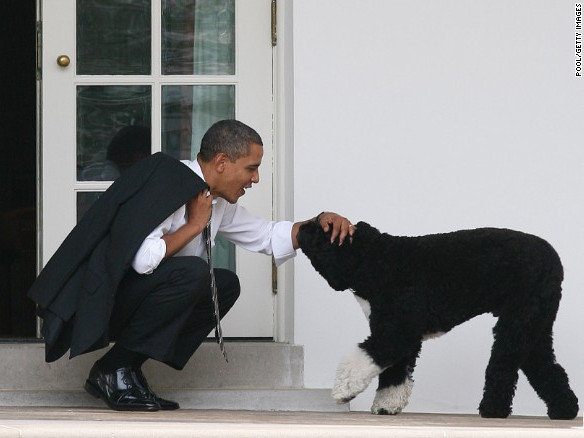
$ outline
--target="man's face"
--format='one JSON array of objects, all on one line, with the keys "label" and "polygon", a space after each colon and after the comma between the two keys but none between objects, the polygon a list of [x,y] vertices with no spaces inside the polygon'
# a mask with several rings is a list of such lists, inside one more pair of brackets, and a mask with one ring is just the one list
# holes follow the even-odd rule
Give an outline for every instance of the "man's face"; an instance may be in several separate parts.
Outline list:
[{"label": "man's face", "polygon": [[231,203],[236,203],[239,198],[245,194],[245,190],[251,188],[253,183],[259,183],[259,168],[263,155],[263,146],[252,142],[249,149],[250,151],[248,155],[240,157],[234,163],[226,159],[224,165],[224,169],[221,180],[220,185],[217,189],[217,195],[225,199]]}]

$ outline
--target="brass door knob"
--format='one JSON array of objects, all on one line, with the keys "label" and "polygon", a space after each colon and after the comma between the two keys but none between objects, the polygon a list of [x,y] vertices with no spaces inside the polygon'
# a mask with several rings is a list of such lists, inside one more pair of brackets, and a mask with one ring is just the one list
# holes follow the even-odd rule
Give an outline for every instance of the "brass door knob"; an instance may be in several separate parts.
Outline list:
[{"label": "brass door knob", "polygon": [[59,55],[57,58],[57,64],[61,67],[66,67],[70,65],[70,58],[66,55]]}]

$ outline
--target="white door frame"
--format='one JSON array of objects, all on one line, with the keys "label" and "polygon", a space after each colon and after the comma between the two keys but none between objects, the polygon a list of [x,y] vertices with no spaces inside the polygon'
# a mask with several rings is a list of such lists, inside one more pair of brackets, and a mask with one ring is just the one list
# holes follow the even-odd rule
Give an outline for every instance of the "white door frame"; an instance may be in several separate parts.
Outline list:
[{"label": "white door frame", "polygon": [[[279,0],[277,4],[277,44],[274,48],[274,66],[273,70],[274,78],[274,199],[274,220],[295,220],[294,209],[294,165],[294,101],[293,48],[293,1]],[[294,343],[294,261],[290,260],[277,268],[277,293],[275,303],[275,333],[274,338],[276,342]]]},{"label": "white door frame", "polygon": [[[75,121],[74,111],[60,107],[56,102],[75,102],[75,85],[80,84],[108,84],[107,80],[97,77],[75,76],[75,45],[74,30],[76,21],[74,0],[40,0],[43,25],[42,61],[43,71],[39,164],[40,186],[39,209],[43,218],[39,223],[39,264],[43,267],[76,222],[74,208],[77,189],[101,189],[104,183],[76,182],[76,155],[74,146],[60,152],[59,145],[76,145],[75,129],[62,123],[62,119]],[[270,0],[236,0],[236,117],[253,127],[261,134],[265,144],[263,162],[260,173],[262,183],[257,185],[242,198],[241,203],[255,213],[269,218],[275,216],[273,202],[273,124],[273,51],[270,45]],[[225,336],[278,338],[278,322],[275,311],[278,301],[272,295],[272,264],[270,258],[259,254],[252,254],[237,247],[236,263],[242,286],[242,294],[237,304],[224,320],[223,327]],[[154,84],[151,78],[129,77],[116,77],[116,84]],[[270,298],[262,304],[248,304],[246,297],[258,290]],[[242,62],[241,53],[256,53],[259,49],[270,55],[253,62]],[[47,221],[47,211],[54,206],[63,204],[69,206],[58,218]],[[58,66],[55,59],[63,53],[70,57],[71,65],[65,68]],[[159,21],[160,1],[153,0],[153,30]],[[51,76],[74,86],[60,87],[47,83],[47,77]],[[160,131],[160,117],[152,116],[152,133]],[[153,60],[160,52],[160,43],[153,37],[152,46]],[[153,152],[160,150],[160,137],[153,134],[152,143]],[[232,83],[214,77],[195,82],[218,83]],[[153,116],[159,103],[158,93],[152,92]],[[269,117],[262,116],[255,108],[265,108],[272,112]],[[188,79],[173,76],[171,83],[189,83]],[[237,85],[251,79],[255,85],[247,87]],[[267,71],[267,76],[257,80],[259,71]],[[59,220],[59,227],[47,222]],[[60,7],[47,7],[53,2]],[[69,111],[69,115],[63,115],[62,111]],[[250,318],[250,311],[257,313]],[[266,199],[270,204],[266,211]],[[258,8],[250,7],[253,2]],[[269,93],[263,91],[267,86]],[[55,23],[49,27],[46,23]]]}]

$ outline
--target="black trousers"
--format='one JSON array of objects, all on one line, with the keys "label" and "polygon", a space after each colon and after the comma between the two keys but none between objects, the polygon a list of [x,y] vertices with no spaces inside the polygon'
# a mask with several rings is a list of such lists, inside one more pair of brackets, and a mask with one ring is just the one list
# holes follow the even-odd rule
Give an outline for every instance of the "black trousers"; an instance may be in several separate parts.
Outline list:
[{"label": "black trousers", "polygon": [[[192,355],[215,326],[208,265],[202,258],[190,257],[171,257],[162,262],[152,274],[145,275],[139,274],[132,270],[125,276],[119,287],[110,324],[110,334],[119,346],[162,362],[176,369],[182,369]],[[239,280],[234,272],[224,269],[214,269],[217,287],[220,311],[222,317],[229,311],[239,296],[240,292]]]}]

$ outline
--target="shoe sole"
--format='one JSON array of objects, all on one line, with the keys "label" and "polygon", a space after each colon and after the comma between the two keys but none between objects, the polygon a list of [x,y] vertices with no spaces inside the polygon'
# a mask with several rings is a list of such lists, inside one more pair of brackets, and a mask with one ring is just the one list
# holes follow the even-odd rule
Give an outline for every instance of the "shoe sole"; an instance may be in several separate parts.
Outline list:
[{"label": "shoe sole", "polygon": [[180,404],[179,406],[177,402],[177,404],[176,406],[172,405],[174,406],[166,405],[168,406],[162,405],[160,405],[160,410],[166,410],[164,411],[175,410],[180,409]]},{"label": "shoe sole", "polygon": [[110,403],[109,399],[105,396],[101,390],[88,380],[86,380],[84,388],[88,393],[96,398],[102,399],[111,409],[119,411],[159,411],[161,407],[151,406],[145,407],[123,406],[117,405]]}]

